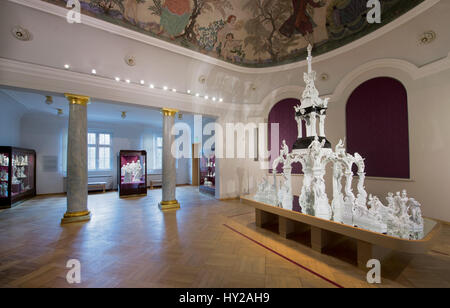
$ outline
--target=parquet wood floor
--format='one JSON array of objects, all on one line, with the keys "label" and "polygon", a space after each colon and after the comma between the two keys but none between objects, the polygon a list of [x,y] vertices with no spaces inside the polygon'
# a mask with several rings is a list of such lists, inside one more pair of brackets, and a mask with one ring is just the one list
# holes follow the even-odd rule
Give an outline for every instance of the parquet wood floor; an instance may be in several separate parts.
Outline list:
[{"label": "parquet wood floor", "polygon": [[[161,197],[161,190],[148,190],[148,197],[119,199],[116,192],[89,195],[89,208],[93,214],[90,222],[60,226],[59,222],[65,211],[65,196],[36,197],[14,208],[0,212],[0,287],[294,287],[450,287],[450,227],[445,225],[439,241],[429,254],[417,256],[396,255],[382,269],[382,284],[375,286],[367,284],[364,273],[349,262],[346,252],[352,244],[344,244],[328,254],[319,254],[302,244],[302,239],[283,239],[270,230],[255,228],[253,210],[237,201],[218,201],[208,195],[200,194],[194,187],[181,187],[176,190],[181,207],[179,211],[161,212],[157,205]],[[74,258],[81,261],[82,283],[78,285],[69,285],[66,281],[66,261]]]}]

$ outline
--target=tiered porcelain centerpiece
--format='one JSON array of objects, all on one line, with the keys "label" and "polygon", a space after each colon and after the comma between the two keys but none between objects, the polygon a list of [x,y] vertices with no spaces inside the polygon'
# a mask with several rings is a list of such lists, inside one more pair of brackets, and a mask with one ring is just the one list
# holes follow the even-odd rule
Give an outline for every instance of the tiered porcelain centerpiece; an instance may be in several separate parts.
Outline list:
[{"label": "tiered porcelain centerpiece", "polygon": [[[284,139],[279,157],[273,161],[274,184],[270,184],[266,178],[258,187],[258,191],[255,196],[256,200],[288,209],[293,211],[293,198],[291,172],[293,163],[299,162],[302,166],[304,175],[299,202],[303,213],[321,218],[407,239],[419,239],[423,237],[423,221],[419,203],[414,198],[408,198],[405,190],[394,195],[389,192],[386,207],[376,196],[368,195],[364,187],[365,175],[365,168],[364,159],[357,152],[353,155],[346,152],[344,144],[341,139],[333,151],[331,144],[326,138],[325,131],[326,112],[329,98],[321,99],[315,86],[316,72],[312,70],[312,47],[308,45],[308,72],[303,74],[306,86],[301,99],[301,104],[295,107],[295,117],[297,122],[298,136],[291,153]],[[333,193],[331,205],[327,196],[324,178],[326,167],[330,162],[333,167]],[[356,197],[352,188],[353,174],[352,167],[356,164],[358,179]],[[282,180],[279,188],[276,179],[276,169],[281,164],[283,168]],[[302,122],[306,123],[306,136],[302,135]],[[342,191],[342,178],[345,178],[344,191]],[[317,122],[319,127],[317,132]]]}]

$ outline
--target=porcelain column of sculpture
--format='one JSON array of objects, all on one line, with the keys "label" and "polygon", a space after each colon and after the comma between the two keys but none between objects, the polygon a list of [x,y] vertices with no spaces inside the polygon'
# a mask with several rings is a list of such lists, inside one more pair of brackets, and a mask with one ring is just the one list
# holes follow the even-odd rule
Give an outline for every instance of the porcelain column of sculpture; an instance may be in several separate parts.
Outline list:
[{"label": "porcelain column of sculpture", "polygon": [[174,125],[174,117],[178,110],[166,108],[162,108],[163,120],[163,157],[162,168],[163,166],[162,175],[162,200],[159,204],[160,209],[163,210],[180,208],[180,205],[176,199],[176,161],[174,156],[172,155],[171,148],[174,141],[174,137],[172,134],[172,128]]},{"label": "porcelain column of sculpture", "polygon": [[[303,185],[299,201],[301,207],[305,213],[327,219],[331,219],[331,208],[325,190],[325,185],[324,178],[326,165],[329,161],[329,157],[332,153],[330,144],[325,137],[324,121],[328,103],[328,99],[321,99],[315,85],[316,72],[312,70],[312,48],[310,44],[308,47],[308,72],[304,72],[304,79],[306,86],[301,98],[301,104],[295,107],[297,126],[300,131],[304,119],[306,126],[306,136],[302,136],[301,132],[297,133],[299,137],[294,144],[292,153],[293,159],[301,162],[304,173]],[[317,118],[319,121],[319,137],[317,131]]]},{"label": "porcelain column of sculpture", "polygon": [[87,196],[88,190],[87,144],[87,105],[90,97],[70,94],[64,94],[69,102],[69,116],[68,139],[67,166],[67,211],[61,221],[61,224],[73,222],[85,221],[89,220],[91,216],[88,210],[88,200]]},{"label": "porcelain column of sculpture", "polygon": [[333,215],[332,219],[336,222],[343,223],[344,221],[344,197],[342,193],[342,184],[343,170],[341,162],[333,162],[333,192],[332,209]]},{"label": "porcelain column of sculpture", "polygon": [[[293,210],[292,178],[291,178],[292,166],[291,168],[292,161],[289,153],[289,149],[285,141],[283,139],[282,148],[280,151],[280,156],[274,160],[272,167],[274,175],[274,181],[276,182],[276,171],[279,164],[282,163],[283,167],[282,181],[281,181],[279,189],[277,190],[278,204],[282,206],[285,209]],[[275,183],[275,188],[277,187]]]}]

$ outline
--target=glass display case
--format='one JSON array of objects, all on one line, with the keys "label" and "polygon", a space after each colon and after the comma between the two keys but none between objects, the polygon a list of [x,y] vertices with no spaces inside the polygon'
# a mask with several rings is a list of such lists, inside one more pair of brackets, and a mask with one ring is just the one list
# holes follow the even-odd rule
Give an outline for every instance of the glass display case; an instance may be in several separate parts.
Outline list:
[{"label": "glass display case", "polygon": [[34,150],[3,146],[0,149],[0,208],[9,208],[19,201],[32,197],[36,195],[36,154]]},{"label": "glass display case", "polygon": [[199,186],[200,191],[208,193],[215,195],[215,157],[214,152],[209,155],[209,157],[202,156],[200,164],[200,188]]},{"label": "glass display case", "polygon": [[147,155],[146,151],[126,150],[121,150],[118,159],[118,186],[119,196],[143,195],[147,195],[147,170],[146,166],[147,160]]}]

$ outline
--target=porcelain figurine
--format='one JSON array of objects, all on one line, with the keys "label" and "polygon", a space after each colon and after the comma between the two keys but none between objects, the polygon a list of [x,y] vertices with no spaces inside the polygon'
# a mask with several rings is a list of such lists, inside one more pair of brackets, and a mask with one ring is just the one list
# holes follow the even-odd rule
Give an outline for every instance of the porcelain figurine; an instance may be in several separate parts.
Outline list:
[{"label": "porcelain figurine", "polygon": [[276,206],[278,205],[277,194],[275,189],[275,185],[269,183],[268,179],[267,178],[263,178],[262,182],[258,184],[258,189],[255,195],[254,194],[254,199],[261,202]]}]

